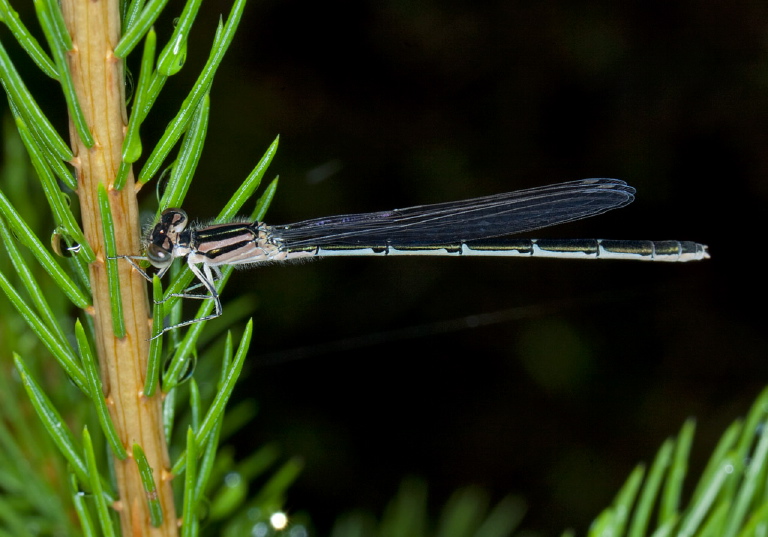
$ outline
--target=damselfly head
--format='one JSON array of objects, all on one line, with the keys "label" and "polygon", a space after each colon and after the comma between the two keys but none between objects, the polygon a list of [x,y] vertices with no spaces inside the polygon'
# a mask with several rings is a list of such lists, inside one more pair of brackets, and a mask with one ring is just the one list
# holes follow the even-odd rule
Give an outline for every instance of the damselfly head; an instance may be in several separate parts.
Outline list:
[{"label": "damselfly head", "polygon": [[166,268],[173,262],[174,258],[173,251],[179,235],[186,227],[188,220],[187,214],[183,210],[174,208],[170,208],[163,211],[159,221],[150,232],[146,240],[146,250],[147,258],[154,267],[161,268]]}]

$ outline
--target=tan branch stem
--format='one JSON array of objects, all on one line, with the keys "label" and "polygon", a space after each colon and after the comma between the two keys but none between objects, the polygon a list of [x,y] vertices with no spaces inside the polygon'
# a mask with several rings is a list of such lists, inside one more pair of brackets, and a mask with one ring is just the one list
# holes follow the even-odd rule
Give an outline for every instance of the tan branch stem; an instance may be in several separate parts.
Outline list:
[{"label": "tan branch stem", "polygon": [[178,531],[172,492],[168,473],[169,461],[162,423],[162,398],[159,394],[147,399],[142,394],[146,371],[150,319],[145,281],[125,263],[120,264],[121,293],[127,334],[122,340],[113,336],[109,291],[106,278],[105,251],[97,195],[98,183],[104,184],[108,191],[115,226],[117,253],[136,254],[140,248],[140,227],[132,174],[121,192],[111,188],[120,164],[126,117],[122,61],[115,58],[112,52],[119,39],[121,26],[117,0],[62,0],[62,7],[73,44],[69,62],[78,97],[96,142],[91,149],[83,146],[71,124],[70,129],[85,236],[96,253],[97,259],[90,267],[97,349],[105,392],[117,429],[128,453],[132,453],[133,444],[138,443],[143,449],[153,471],[164,516],[162,527],[151,528],[146,497],[135,461],[130,457],[124,461],[114,460],[120,500],[115,507],[119,510],[123,536],[176,536]]}]

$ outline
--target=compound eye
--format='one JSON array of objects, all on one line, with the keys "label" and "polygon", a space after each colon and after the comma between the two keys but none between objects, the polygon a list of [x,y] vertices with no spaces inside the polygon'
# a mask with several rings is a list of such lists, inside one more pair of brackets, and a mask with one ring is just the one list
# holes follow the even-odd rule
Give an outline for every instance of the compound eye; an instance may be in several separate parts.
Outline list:
[{"label": "compound eye", "polygon": [[154,267],[159,268],[164,268],[171,264],[173,260],[172,252],[156,244],[152,243],[147,247],[147,258]]}]

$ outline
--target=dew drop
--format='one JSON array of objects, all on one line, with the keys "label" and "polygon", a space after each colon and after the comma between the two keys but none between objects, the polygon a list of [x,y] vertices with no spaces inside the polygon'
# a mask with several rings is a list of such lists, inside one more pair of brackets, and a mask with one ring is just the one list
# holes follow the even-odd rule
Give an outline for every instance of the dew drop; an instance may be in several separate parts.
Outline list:
[{"label": "dew drop", "polygon": [[[179,385],[184,383],[191,379],[193,375],[196,368],[197,360],[196,354],[192,354],[192,355],[185,358],[184,363],[184,368],[179,375],[177,383]],[[172,357],[169,357],[165,364],[164,373],[164,377],[167,376],[169,367],[170,367]]]},{"label": "dew drop", "polygon": [[79,253],[83,247],[70,237],[57,228],[52,234],[51,239],[51,246],[54,252],[61,257],[72,257]]},{"label": "dew drop", "polygon": [[172,169],[172,165],[164,170],[158,179],[156,183],[156,194],[158,203],[160,203],[168,185],[170,178],[170,173]]},{"label": "dew drop", "polygon": [[125,73],[125,82],[126,104],[130,104],[133,98],[135,87],[133,74],[132,69],[126,68]]}]

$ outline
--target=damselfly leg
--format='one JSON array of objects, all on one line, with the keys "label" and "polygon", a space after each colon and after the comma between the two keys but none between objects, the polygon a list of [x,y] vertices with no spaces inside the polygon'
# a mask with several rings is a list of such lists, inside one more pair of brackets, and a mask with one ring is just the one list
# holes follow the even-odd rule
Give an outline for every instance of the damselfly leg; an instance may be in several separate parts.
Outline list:
[{"label": "damselfly leg", "polygon": [[[152,340],[173,329],[197,323],[214,319],[222,315],[223,311],[220,296],[215,286],[215,281],[221,279],[222,275],[220,269],[216,266],[203,265],[202,270],[190,261],[188,256],[188,266],[199,283],[191,286],[181,293],[172,293],[162,300],[155,301],[155,305],[164,303],[170,298],[179,298],[213,300],[215,309],[212,314],[166,327],[149,339]],[[153,279],[135,260],[150,260],[145,256],[134,256],[120,255],[115,258],[127,260],[139,274],[149,281]],[[158,271],[157,276],[161,279],[172,265],[168,264]],[[208,294],[192,293],[191,291],[204,287]]]}]

